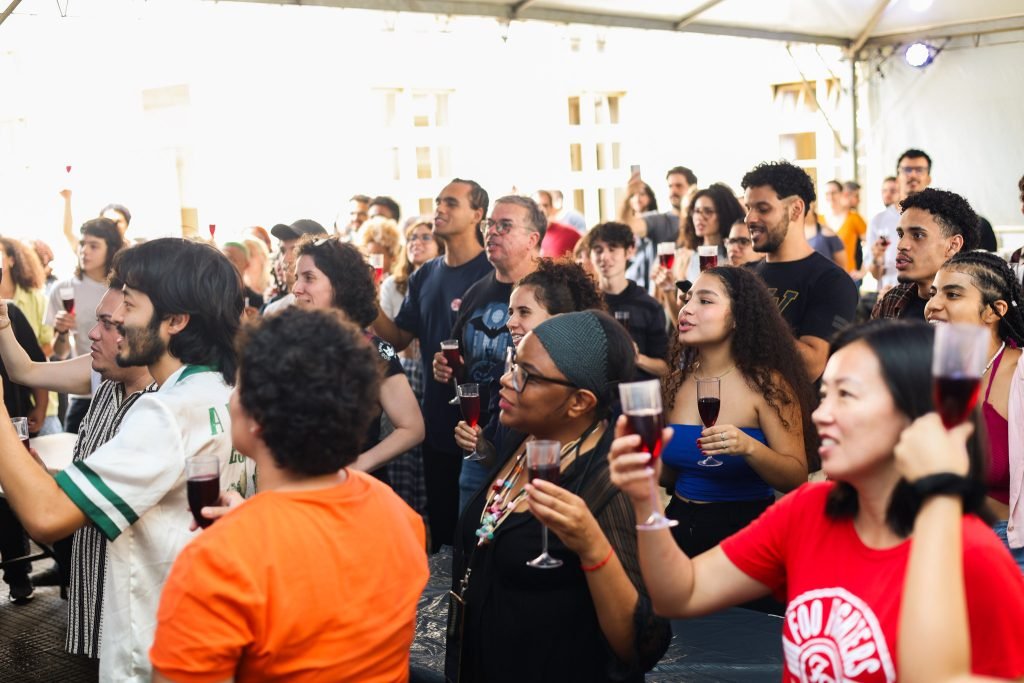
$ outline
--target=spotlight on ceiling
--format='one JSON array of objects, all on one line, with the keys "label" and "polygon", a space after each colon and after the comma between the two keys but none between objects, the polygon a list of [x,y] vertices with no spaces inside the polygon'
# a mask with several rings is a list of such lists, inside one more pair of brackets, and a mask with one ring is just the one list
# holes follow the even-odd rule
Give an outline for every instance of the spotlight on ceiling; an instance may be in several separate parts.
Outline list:
[{"label": "spotlight on ceiling", "polygon": [[905,54],[905,59],[908,65],[917,68],[923,68],[929,65],[934,59],[938,52],[934,47],[926,43],[916,42],[907,47]]}]

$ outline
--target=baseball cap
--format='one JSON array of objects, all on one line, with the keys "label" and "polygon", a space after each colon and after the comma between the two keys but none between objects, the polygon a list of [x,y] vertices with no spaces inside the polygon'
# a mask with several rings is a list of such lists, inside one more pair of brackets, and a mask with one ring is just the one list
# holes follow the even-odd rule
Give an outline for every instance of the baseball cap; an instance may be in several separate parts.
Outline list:
[{"label": "baseball cap", "polygon": [[280,224],[276,224],[271,230],[271,234],[276,238],[283,241],[298,239],[305,235],[326,235],[327,231],[316,221],[309,219],[299,219],[290,225]]}]

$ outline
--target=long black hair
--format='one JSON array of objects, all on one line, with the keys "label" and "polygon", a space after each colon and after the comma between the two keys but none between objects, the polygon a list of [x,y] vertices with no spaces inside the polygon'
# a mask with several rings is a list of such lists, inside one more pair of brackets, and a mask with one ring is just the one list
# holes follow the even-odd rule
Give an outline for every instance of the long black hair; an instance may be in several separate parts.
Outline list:
[{"label": "long black hair", "polygon": [[[874,320],[861,325],[848,327],[837,335],[831,344],[830,356],[856,341],[865,343],[878,360],[882,376],[892,397],[895,408],[911,421],[934,410],[931,388],[934,329],[927,323],[889,320]],[[922,501],[907,481],[901,478],[892,493],[886,515],[886,522],[890,529],[902,537],[909,536]],[[968,476],[976,492],[984,492],[987,458],[985,428],[976,409],[972,417],[976,431],[968,442],[969,468]],[[826,514],[834,519],[854,517],[859,509],[858,493],[849,483],[837,482],[826,503]],[[989,523],[996,521],[984,501],[984,495],[965,496],[964,513],[975,513]]]},{"label": "long black hair", "polygon": [[240,276],[224,255],[211,245],[179,238],[159,238],[133,247],[120,254],[116,266],[118,278],[127,287],[145,293],[154,307],[154,320],[159,321],[176,314],[188,314],[189,321],[183,330],[170,338],[168,352],[183,363],[210,366],[220,372],[228,384],[234,384],[237,366],[235,342],[243,309],[243,290]]},{"label": "long black hair", "polygon": [[980,251],[960,251],[943,264],[941,270],[959,272],[968,275],[972,283],[981,293],[983,307],[991,307],[994,312],[999,313],[994,304],[1001,299],[1007,304],[1007,312],[999,316],[998,334],[1000,338],[1020,348],[1024,347],[1024,317],[1021,285],[1007,262],[1001,257],[990,252]]}]

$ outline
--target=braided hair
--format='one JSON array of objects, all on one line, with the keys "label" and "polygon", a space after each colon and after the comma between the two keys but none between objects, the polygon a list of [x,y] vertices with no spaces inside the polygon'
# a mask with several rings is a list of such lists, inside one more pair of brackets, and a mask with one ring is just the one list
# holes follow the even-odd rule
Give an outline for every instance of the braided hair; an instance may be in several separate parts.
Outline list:
[{"label": "braided hair", "polygon": [[1008,263],[996,254],[984,251],[960,251],[943,264],[942,269],[963,273],[970,277],[973,285],[981,292],[983,306],[990,307],[998,314],[998,310],[994,305],[999,299],[1007,303],[1007,312],[1001,315],[997,333],[1002,340],[1010,343],[1018,348],[1024,347],[1024,313],[1021,309],[1022,303],[1022,289]]}]

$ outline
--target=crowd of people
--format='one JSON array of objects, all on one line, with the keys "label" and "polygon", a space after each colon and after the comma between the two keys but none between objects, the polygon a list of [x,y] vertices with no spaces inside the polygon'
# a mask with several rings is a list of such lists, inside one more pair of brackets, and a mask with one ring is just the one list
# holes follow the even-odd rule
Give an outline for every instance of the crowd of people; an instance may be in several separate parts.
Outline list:
[{"label": "crowd of people", "polygon": [[[406,218],[391,197],[354,194],[329,229],[311,218],[243,230],[228,239],[131,239],[131,211],[112,203],[74,230],[70,191],[64,191],[64,234],[79,259],[72,277],[55,277],[48,245],[1,238],[0,331],[4,408],[0,420],[0,556],[25,555],[28,537],[53,548],[56,572],[30,576],[27,562],[4,565],[11,602],[25,605],[38,583],[60,583],[68,602],[67,652],[96,661],[100,680],[431,680],[408,665],[420,594],[428,579],[428,555],[452,546],[445,679],[449,681],[641,681],[669,648],[670,619],[696,617],[737,604],[781,616],[784,680],[941,681],[972,675],[1022,679],[1024,656],[1016,623],[1024,608],[1024,342],[1020,250],[1004,260],[966,198],[931,186],[931,157],[910,148],[881,187],[885,210],[867,222],[858,213],[860,185],[830,180],[819,213],[814,183],[803,169],[785,161],[759,163],[741,178],[741,195],[720,181],[705,186],[683,165],[666,172],[669,210],[659,211],[655,191],[634,171],[616,220],[589,226],[554,189],[492,198],[475,180],[455,178],[437,193],[434,215]],[[931,381],[935,330],[924,321],[983,329],[988,362],[981,376],[978,409],[949,430],[934,412]],[[620,404],[620,387],[645,381],[660,389],[664,428],[657,446],[633,432]],[[33,439],[64,431],[76,434],[72,464],[52,476],[6,418],[26,418]],[[204,459],[216,463],[218,497],[197,504],[187,470]],[[710,420],[700,409],[707,383],[717,387],[720,407]],[[537,466],[533,456],[553,441],[557,465]]]}]

